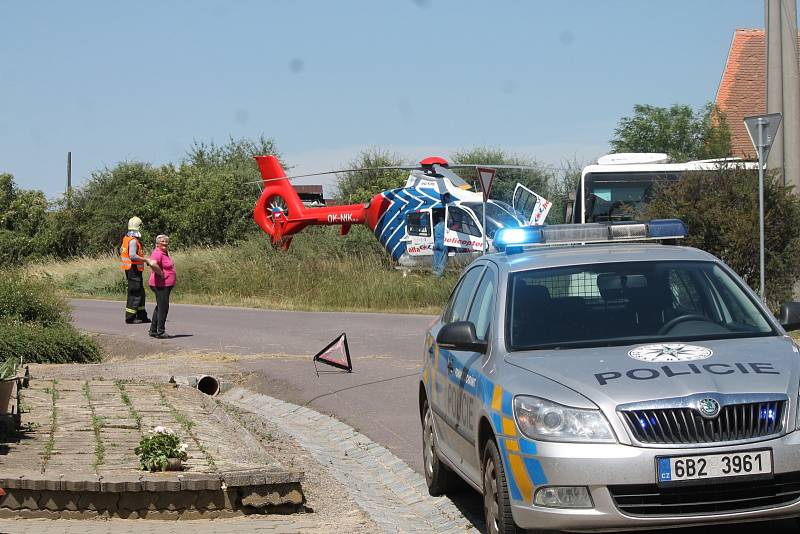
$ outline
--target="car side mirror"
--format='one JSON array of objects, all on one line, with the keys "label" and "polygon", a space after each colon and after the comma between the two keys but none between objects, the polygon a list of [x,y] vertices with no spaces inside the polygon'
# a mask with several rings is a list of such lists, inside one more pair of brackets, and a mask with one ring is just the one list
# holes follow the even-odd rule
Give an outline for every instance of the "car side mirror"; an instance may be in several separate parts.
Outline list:
[{"label": "car side mirror", "polygon": [[787,331],[797,330],[800,329],[800,302],[784,302],[781,306],[780,311],[779,320],[782,327]]},{"label": "car side mirror", "polygon": [[437,344],[442,348],[449,349],[486,353],[488,346],[488,342],[477,338],[475,327],[473,323],[466,321],[457,321],[448,324],[442,327],[439,332],[436,339]]}]

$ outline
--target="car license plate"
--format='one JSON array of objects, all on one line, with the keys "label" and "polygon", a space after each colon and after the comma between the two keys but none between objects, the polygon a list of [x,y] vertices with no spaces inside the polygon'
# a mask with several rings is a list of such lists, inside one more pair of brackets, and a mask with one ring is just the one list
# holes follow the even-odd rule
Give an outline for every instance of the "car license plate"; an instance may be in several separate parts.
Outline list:
[{"label": "car license plate", "polygon": [[669,457],[658,457],[656,462],[657,466],[657,480],[659,484],[684,481],[768,475],[772,474],[772,459],[771,450],[761,450],[757,451],[747,451],[732,453]]}]

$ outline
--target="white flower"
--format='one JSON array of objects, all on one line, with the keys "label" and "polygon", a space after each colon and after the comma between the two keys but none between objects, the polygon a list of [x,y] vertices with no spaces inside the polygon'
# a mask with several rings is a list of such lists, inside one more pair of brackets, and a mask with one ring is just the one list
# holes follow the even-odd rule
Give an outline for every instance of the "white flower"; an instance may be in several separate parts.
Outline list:
[{"label": "white flower", "polygon": [[186,443],[181,443],[178,448],[180,452],[186,452],[186,451],[188,448],[188,444]]},{"label": "white flower", "polygon": [[164,434],[173,435],[175,434],[173,430],[167,427],[161,426],[155,426],[151,432],[157,434],[161,433]]}]

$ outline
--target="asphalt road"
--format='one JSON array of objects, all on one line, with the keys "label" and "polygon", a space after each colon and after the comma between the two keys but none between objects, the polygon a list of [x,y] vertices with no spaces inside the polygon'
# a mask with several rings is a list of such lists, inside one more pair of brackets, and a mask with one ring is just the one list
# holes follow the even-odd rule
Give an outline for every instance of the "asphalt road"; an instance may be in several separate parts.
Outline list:
[{"label": "asphalt road", "polygon": [[[148,325],[126,325],[123,320],[124,304],[120,302],[72,299],[73,323],[80,329],[92,332],[129,336],[165,350],[185,350],[250,355],[238,363],[242,370],[256,372],[258,389],[263,393],[333,415],[388,448],[416,471],[422,473],[420,428],[417,403],[418,371],[426,328],[433,320],[434,316],[354,313],[295,312],[171,304],[167,331],[177,337],[167,340],[154,340],[147,336]],[[353,366],[353,373],[341,372],[318,364],[320,375],[316,373],[311,357],[342,332],[346,332]],[[793,521],[774,522],[660,531],[690,534],[743,534],[764,529],[773,532],[798,532]],[[483,529],[481,499],[475,491],[467,490],[452,496],[455,504],[479,528]]]}]

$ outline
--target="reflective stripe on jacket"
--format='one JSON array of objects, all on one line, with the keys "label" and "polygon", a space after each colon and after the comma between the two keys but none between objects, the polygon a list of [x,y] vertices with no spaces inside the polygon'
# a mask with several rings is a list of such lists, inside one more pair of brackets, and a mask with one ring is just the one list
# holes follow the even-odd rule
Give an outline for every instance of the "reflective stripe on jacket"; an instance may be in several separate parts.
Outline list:
[{"label": "reflective stripe on jacket", "polygon": [[131,236],[124,236],[120,250],[121,262],[120,268],[124,270],[129,270],[133,265],[140,271],[144,271],[144,262],[140,260],[131,260],[129,253],[129,245],[131,240],[135,240],[137,248],[136,255],[141,257],[143,254],[143,248],[137,237]]}]

